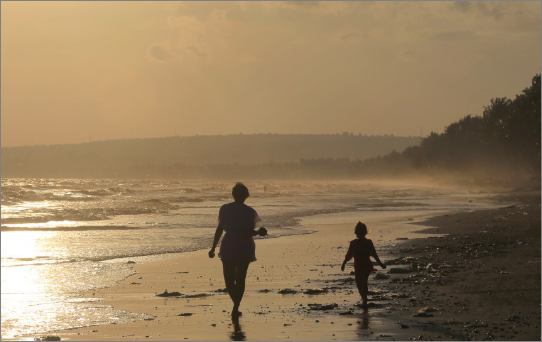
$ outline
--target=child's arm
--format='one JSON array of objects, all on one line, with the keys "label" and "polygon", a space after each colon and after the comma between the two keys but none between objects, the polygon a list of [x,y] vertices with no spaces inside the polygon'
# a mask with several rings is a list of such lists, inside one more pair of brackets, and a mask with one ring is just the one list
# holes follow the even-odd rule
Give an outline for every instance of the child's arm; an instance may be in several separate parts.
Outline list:
[{"label": "child's arm", "polygon": [[341,271],[344,271],[346,263],[350,260],[351,260],[353,256],[353,252],[352,241],[349,246],[349,248],[344,260],[341,267]]},{"label": "child's arm", "polygon": [[346,257],[341,266],[341,271],[344,271],[345,269],[345,267],[346,263],[351,259],[346,259]]},{"label": "child's arm", "polygon": [[386,269],[386,265],[383,263],[382,263],[377,254],[375,250],[375,252],[373,256],[376,261],[382,269]]},{"label": "child's arm", "polygon": [[373,257],[382,269],[386,269],[386,265],[383,263],[381,261],[378,256],[373,244],[371,240],[372,255]]}]

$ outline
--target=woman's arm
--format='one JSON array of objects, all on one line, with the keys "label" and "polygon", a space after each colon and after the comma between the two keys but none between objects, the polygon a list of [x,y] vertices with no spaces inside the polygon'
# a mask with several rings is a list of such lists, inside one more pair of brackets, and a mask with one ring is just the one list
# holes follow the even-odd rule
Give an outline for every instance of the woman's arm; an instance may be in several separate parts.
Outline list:
[{"label": "woman's arm", "polygon": [[218,243],[223,233],[223,228],[220,223],[219,223],[216,229],[212,247],[208,254],[209,254],[209,257],[212,258],[215,256],[215,250]]},{"label": "woman's arm", "polygon": [[264,227],[260,227],[258,230],[254,229],[250,232],[249,231],[249,236],[252,237],[256,235],[264,236],[267,235],[267,229]]}]

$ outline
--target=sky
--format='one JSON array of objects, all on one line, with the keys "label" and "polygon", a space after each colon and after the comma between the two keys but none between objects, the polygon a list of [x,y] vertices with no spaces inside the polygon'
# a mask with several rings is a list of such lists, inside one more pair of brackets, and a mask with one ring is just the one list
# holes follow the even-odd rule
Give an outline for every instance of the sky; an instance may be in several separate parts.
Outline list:
[{"label": "sky", "polygon": [[442,2],[392,1],[329,2],[307,1],[285,2],[154,2],[2,1],[1,6],[1,146],[66,144],[113,139],[203,135],[271,133],[288,134],[333,134],[345,132],[372,135],[418,136],[443,131],[446,126],[467,115],[480,115],[493,98],[505,96],[512,99],[530,84],[533,76],[541,71],[541,3],[536,1]]}]

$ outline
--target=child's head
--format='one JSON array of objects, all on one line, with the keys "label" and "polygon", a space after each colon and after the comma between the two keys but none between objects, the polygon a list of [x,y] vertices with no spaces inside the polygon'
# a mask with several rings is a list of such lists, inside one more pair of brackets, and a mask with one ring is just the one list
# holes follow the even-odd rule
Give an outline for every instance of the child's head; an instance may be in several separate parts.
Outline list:
[{"label": "child's head", "polygon": [[355,229],[355,233],[358,238],[360,237],[364,237],[368,232],[367,226],[363,223],[359,221],[356,226]]}]

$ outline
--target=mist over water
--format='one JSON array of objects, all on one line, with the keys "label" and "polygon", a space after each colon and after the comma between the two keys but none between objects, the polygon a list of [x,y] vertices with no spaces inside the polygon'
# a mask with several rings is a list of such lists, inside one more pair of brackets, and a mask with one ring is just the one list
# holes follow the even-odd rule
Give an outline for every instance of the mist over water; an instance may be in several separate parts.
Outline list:
[{"label": "mist over water", "polygon": [[[144,262],[181,253],[210,247],[220,206],[231,201],[231,188],[234,182],[208,181],[53,179],[2,179],[1,235],[2,253],[2,338],[95,324],[142,319],[141,315],[115,311],[94,298],[82,298],[81,294],[90,289],[110,286],[132,274],[128,261]],[[253,181],[245,183],[252,194],[246,203],[256,209],[262,219],[262,225],[268,228],[270,238],[309,233],[322,223],[354,223],[361,219],[376,222],[407,212],[412,214],[435,211],[493,207],[486,199],[489,194],[448,188],[436,188],[424,185],[353,182],[302,182]],[[383,240],[376,240],[377,245],[387,243]]]}]

